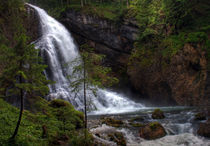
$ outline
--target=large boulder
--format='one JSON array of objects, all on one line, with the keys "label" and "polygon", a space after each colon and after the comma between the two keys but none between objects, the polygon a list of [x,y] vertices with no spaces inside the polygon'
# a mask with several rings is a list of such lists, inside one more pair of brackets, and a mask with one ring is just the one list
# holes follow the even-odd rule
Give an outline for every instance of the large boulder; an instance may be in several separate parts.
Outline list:
[{"label": "large boulder", "polygon": [[139,132],[139,136],[147,140],[152,140],[160,138],[165,136],[166,134],[166,132],[164,128],[160,123],[156,122],[152,122],[148,124],[143,127],[140,128]]},{"label": "large boulder", "polygon": [[155,109],[152,114],[152,118],[155,119],[161,119],[165,118],[165,116],[163,112],[164,111],[162,111],[159,109]]},{"label": "large boulder", "polygon": [[205,123],[201,123],[197,132],[198,135],[210,138],[210,119]]}]

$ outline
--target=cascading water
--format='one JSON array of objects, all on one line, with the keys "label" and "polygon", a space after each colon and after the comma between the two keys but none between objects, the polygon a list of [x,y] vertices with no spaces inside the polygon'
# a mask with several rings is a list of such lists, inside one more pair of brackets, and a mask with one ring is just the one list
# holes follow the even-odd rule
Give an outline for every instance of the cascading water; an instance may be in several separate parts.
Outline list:
[{"label": "cascading water", "polygon": [[[61,24],[53,18],[48,15],[44,10],[35,6],[28,4],[36,10],[40,18],[40,21],[42,36],[35,44],[37,48],[41,50],[41,55],[44,59],[45,63],[49,66],[48,67],[45,72],[46,76],[49,80],[55,81],[55,84],[49,85],[50,91],[48,98],[52,99],[55,98],[61,98],[67,100],[73,104],[76,108],[82,110],[84,106],[82,97],[75,98],[75,94],[71,92],[70,85],[72,79],[67,78],[71,73],[73,69],[73,65],[66,65],[71,62],[80,56],[77,47],[74,42],[70,34],[66,28]],[[134,102],[123,96],[113,92],[106,90],[98,89],[97,97],[94,97],[92,93],[89,100],[93,103],[97,110],[93,114],[102,113],[109,113],[130,112],[138,109],[143,108],[143,105]]]}]

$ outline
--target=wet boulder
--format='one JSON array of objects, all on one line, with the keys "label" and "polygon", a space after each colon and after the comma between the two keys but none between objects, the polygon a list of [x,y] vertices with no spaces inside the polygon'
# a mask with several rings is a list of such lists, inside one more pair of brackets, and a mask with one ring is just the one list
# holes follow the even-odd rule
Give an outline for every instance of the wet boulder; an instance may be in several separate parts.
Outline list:
[{"label": "wet boulder", "polygon": [[210,138],[210,119],[205,123],[201,123],[199,126],[199,128],[197,132],[198,135]]},{"label": "wet boulder", "polygon": [[195,115],[194,119],[197,120],[206,120],[206,114],[202,112],[196,114]]},{"label": "wet boulder", "polygon": [[101,120],[103,125],[104,124],[105,124],[109,126],[115,127],[119,127],[123,126],[124,122],[123,124],[123,121],[112,118],[108,117],[110,118],[102,118]]},{"label": "wet boulder", "polygon": [[152,118],[155,119],[161,119],[165,118],[165,116],[163,112],[164,111],[162,111],[159,109],[155,109],[152,114]]},{"label": "wet boulder", "polygon": [[140,128],[139,132],[139,136],[147,140],[152,140],[160,138],[165,136],[166,134],[166,132],[164,128],[160,123],[156,122],[152,122],[148,124],[143,127]]}]

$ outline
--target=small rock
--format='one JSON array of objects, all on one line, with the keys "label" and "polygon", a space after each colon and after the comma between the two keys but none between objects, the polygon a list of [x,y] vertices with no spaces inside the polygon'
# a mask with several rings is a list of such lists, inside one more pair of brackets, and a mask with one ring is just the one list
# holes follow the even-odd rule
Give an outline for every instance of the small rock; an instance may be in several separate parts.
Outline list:
[{"label": "small rock", "polygon": [[201,123],[197,132],[198,135],[210,138],[210,119],[205,123]]},{"label": "small rock", "polygon": [[195,114],[195,118],[193,119],[198,120],[206,120],[206,116],[205,113],[202,112],[200,113]]},{"label": "small rock", "polygon": [[159,109],[155,109],[152,114],[152,118],[155,119],[161,119],[165,118],[165,116],[163,112],[164,111],[162,111]]},{"label": "small rock", "polygon": [[156,122],[152,122],[148,124],[143,127],[141,127],[139,133],[140,137],[145,138],[143,139],[151,140],[160,138],[165,136],[166,134],[166,132],[164,128],[160,123]]},{"label": "small rock", "polygon": [[111,118],[103,118],[102,120],[102,124],[105,124],[109,126],[116,127],[120,127],[124,124],[123,121]]}]

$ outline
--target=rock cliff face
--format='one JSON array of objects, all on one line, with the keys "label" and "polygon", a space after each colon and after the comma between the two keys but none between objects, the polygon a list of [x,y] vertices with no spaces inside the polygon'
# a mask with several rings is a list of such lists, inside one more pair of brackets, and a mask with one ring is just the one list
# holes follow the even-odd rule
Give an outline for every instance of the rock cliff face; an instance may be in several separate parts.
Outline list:
[{"label": "rock cliff face", "polygon": [[104,54],[107,56],[109,65],[117,67],[119,70],[119,65],[122,65],[123,63],[129,55],[133,47],[133,43],[137,38],[138,31],[138,27],[136,25],[135,21],[124,21],[123,24],[119,25],[120,26],[115,25],[110,21],[94,16],[93,16],[82,14],[73,10],[68,10],[67,12],[63,13],[62,13],[60,21],[73,33],[74,37],[79,45],[86,43],[87,43],[92,47],[94,47],[96,52]]},{"label": "rock cliff face", "polygon": [[189,44],[185,44],[184,48],[171,59],[171,63],[166,67],[162,67],[155,65],[161,62],[157,62],[149,68],[141,68],[135,69],[135,67],[129,68],[128,73],[133,84],[135,88],[144,93],[149,98],[157,103],[163,103],[167,104],[174,100],[174,101],[180,105],[207,105],[208,98],[205,94],[205,87],[207,83],[207,62],[205,57],[205,53],[204,53],[199,45],[193,46]]},{"label": "rock cliff face", "polygon": [[204,50],[203,52],[200,45],[194,45],[186,44],[172,59],[169,65],[165,67],[160,66],[161,60],[158,62],[147,68],[129,68],[127,65],[129,56],[133,48],[133,44],[137,38],[139,30],[135,20],[122,20],[121,25],[118,26],[107,20],[95,16],[87,15],[72,10],[68,10],[61,15],[60,21],[73,33],[74,37],[79,45],[86,43],[95,48],[97,53],[106,54],[109,65],[112,66],[114,71],[118,71],[122,68],[125,69],[132,85],[138,92],[146,98],[151,100],[158,104],[158,103],[164,105],[171,103],[176,103],[180,105],[201,105],[206,104],[209,99],[209,73],[207,77],[207,63]]}]

